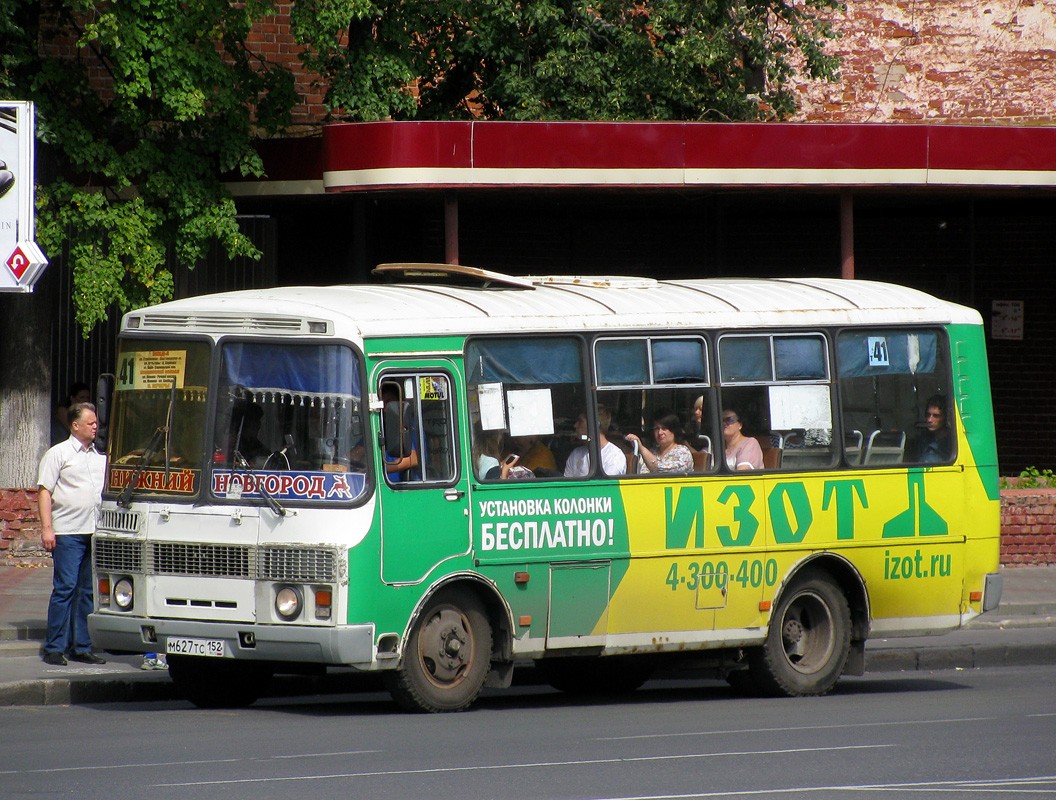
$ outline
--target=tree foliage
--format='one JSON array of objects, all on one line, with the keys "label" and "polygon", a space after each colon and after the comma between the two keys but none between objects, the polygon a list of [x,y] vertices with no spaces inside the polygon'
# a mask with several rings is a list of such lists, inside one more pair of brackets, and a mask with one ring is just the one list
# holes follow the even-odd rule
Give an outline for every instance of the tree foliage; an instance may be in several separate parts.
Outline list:
[{"label": "tree foliage", "polygon": [[327,80],[327,103],[347,120],[476,118],[519,120],[757,120],[786,118],[797,108],[791,81],[798,70],[812,78],[834,79],[839,64],[823,49],[835,33],[820,14],[840,6],[837,0],[507,0],[478,3],[465,0],[404,0],[398,3],[371,3],[366,0],[299,0],[292,15],[302,41],[309,47],[305,62]]},{"label": "tree foliage", "polygon": [[838,0],[413,0],[294,0],[292,6],[257,0],[0,0],[0,95],[35,101],[47,175],[38,175],[38,241],[52,258],[65,252],[73,269],[77,319],[86,332],[115,305],[124,310],[169,298],[174,287],[168,259],[190,268],[215,241],[231,256],[260,256],[253,244],[238,232],[234,203],[220,180],[225,172],[260,175],[263,167],[253,148],[254,137],[282,131],[297,100],[288,63],[271,63],[246,43],[252,25],[288,8],[306,68],[318,76],[334,116],[354,120],[402,119],[615,120],[748,120],[785,118],[796,109],[791,82],[797,70],[815,78],[834,78],[838,63],[823,49],[833,30],[818,15],[838,6]]},{"label": "tree foliage", "polygon": [[49,175],[38,175],[38,241],[51,258],[66,251],[73,271],[77,320],[86,332],[105,317],[112,303],[124,310],[171,297],[173,278],[166,266],[169,254],[181,265],[192,266],[215,241],[231,256],[260,256],[253,244],[238,231],[233,201],[220,180],[223,172],[260,175],[262,165],[252,146],[254,133],[278,131],[286,124],[296,97],[288,68],[269,63],[246,47],[251,24],[273,13],[270,0],[246,0],[235,5],[222,0],[38,0],[0,0],[0,95],[36,102],[41,160],[48,164]]}]

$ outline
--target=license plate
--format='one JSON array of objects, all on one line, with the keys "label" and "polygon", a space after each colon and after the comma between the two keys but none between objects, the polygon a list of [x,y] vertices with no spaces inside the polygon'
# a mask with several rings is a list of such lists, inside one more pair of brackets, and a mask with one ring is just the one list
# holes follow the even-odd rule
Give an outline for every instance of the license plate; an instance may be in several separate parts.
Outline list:
[{"label": "license plate", "polygon": [[225,644],[223,640],[198,639],[190,638],[171,638],[166,639],[166,654],[214,657],[223,657],[225,653]]}]

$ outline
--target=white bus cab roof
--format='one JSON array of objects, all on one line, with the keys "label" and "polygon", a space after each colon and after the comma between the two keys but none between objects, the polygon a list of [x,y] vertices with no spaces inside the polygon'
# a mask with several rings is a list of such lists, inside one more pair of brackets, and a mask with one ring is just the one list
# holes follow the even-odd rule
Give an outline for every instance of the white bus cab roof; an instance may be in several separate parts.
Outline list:
[{"label": "white bus cab roof", "polygon": [[[558,276],[513,277],[471,268],[423,265],[422,275],[479,278],[479,287],[430,282],[361,284],[320,287],[284,287],[199,296],[167,303],[125,314],[122,331],[223,334],[324,335],[351,339],[454,334],[648,329],[653,330],[956,323],[982,325],[979,312],[902,286],[871,281],[822,278],[656,280],[636,277]],[[404,272],[404,277],[415,278],[414,265],[396,265],[378,272]]]}]

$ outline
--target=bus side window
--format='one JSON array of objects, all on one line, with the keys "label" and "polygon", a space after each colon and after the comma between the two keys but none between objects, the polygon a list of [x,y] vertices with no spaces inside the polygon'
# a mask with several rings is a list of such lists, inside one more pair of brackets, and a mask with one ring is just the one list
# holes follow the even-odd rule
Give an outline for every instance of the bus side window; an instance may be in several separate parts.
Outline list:
[{"label": "bus side window", "polygon": [[466,349],[467,390],[471,419],[472,467],[478,481],[498,480],[499,462],[517,456],[515,466],[532,473],[527,476],[540,479],[563,478],[566,465],[579,442],[574,439],[577,416],[585,409],[587,397],[582,360],[582,340],[572,337],[521,337],[514,338],[480,338],[471,340]]},{"label": "bus side window", "polygon": [[703,336],[641,336],[605,337],[595,340],[594,352],[599,404],[610,412],[612,423],[607,435],[608,441],[625,452],[626,474],[636,474],[638,465],[627,434],[633,434],[655,450],[651,423],[658,418],[677,419],[676,443],[691,448],[693,472],[709,472],[715,468],[714,443],[722,439],[717,433],[714,391],[709,385],[708,348]]},{"label": "bus side window", "polygon": [[391,484],[434,482],[451,482],[456,476],[453,401],[450,378],[446,375],[429,373],[395,376],[387,374],[379,384],[379,395],[383,403],[381,422],[381,452],[386,481]]},{"label": "bus side window", "polygon": [[[845,440],[845,462],[849,467],[858,464],[874,467],[896,466],[909,463],[951,463],[957,454],[951,387],[949,346],[944,333],[936,329],[888,329],[844,330],[837,339],[837,361],[841,400],[841,414]],[[941,418],[941,425],[935,422],[937,413]]]},{"label": "bus side window", "polygon": [[[740,434],[758,439],[761,456],[753,468],[809,471],[834,466],[840,453],[833,440],[832,385],[826,338],[820,333],[800,334],[739,334],[722,336],[719,341],[719,361],[723,415],[740,422]],[[724,426],[724,433],[734,433]]]}]

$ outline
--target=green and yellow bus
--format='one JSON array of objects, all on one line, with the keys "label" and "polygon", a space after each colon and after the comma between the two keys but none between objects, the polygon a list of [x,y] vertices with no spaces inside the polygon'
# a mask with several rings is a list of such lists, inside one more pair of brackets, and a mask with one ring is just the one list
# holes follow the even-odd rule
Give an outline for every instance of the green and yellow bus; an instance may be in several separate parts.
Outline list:
[{"label": "green and yellow bus", "polygon": [[94,542],[95,608],[90,621],[95,646],[114,652],[165,652],[177,687],[199,707],[253,703],[273,674],[341,666],[380,672],[401,707],[450,712],[470,706],[484,686],[509,686],[515,665],[533,665],[553,686],[573,692],[637,688],[655,669],[710,668],[741,690],[770,695],[815,695],[829,691],[842,674],[862,674],[867,638],[944,633],[997,606],[1000,599],[998,464],[983,329],[978,312],[897,285],[830,279],[723,279],[664,281],[641,278],[548,276],[516,277],[467,267],[404,264],[378,267],[378,284],[244,291],[175,301],[124,315],[109,408],[107,488]]}]

